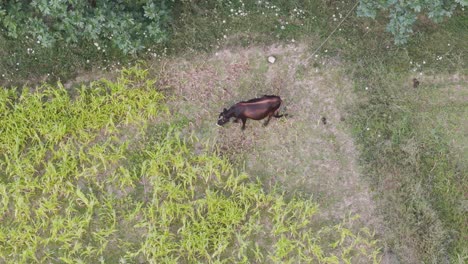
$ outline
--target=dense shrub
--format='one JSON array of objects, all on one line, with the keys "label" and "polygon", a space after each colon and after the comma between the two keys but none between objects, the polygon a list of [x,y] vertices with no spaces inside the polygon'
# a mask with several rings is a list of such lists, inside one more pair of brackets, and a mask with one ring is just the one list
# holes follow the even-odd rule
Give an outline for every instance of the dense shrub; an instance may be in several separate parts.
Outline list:
[{"label": "dense shrub", "polygon": [[386,11],[389,19],[390,19],[386,30],[394,35],[394,40],[396,44],[403,44],[407,42],[408,38],[413,32],[412,26],[418,18],[418,14],[425,14],[430,19],[435,22],[441,22],[444,17],[450,17],[457,6],[464,7],[468,5],[468,0],[422,0],[408,1],[386,0],[360,0],[357,12],[359,16],[375,18],[377,15],[378,11]]},{"label": "dense shrub", "polygon": [[80,0],[24,0],[20,1],[0,1],[0,25],[10,38],[32,38],[44,47],[51,47],[58,42],[75,43],[87,40],[98,47],[105,47],[108,43],[126,53],[133,53],[144,48],[149,43],[156,43],[161,42],[167,38],[165,26],[168,21],[170,3],[165,0],[140,0],[136,1],[124,0],[113,1],[109,0],[103,0],[99,1],[93,0],[84,1]]}]

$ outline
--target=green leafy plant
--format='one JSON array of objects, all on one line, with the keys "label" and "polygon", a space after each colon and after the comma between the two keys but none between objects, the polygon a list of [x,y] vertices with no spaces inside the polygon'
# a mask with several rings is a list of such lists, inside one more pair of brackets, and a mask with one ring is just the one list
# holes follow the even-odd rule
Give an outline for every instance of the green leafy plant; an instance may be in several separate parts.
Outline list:
[{"label": "green leafy plant", "polygon": [[441,22],[444,17],[450,17],[457,6],[466,7],[468,4],[467,0],[452,0],[448,1],[436,0],[400,1],[394,0],[360,0],[357,12],[358,16],[369,17],[375,19],[379,11],[386,13],[389,19],[389,23],[387,25],[387,31],[391,33],[394,37],[394,42],[397,44],[405,44],[413,32],[413,26],[420,14],[424,14],[430,19],[435,22]]},{"label": "green leafy plant", "polygon": [[115,47],[125,53],[133,53],[144,48],[148,44],[160,43],[167,38],[166,25],[169,19],[169,6],[167,1],[163,0],[123,1],[79,1],[75,0],[63,1],[35,0],[37,1],[2,1],[0,5],[0,24],[10,38],[33,38],[36,42],[45,47],[53,47],[57,42],[74,43],[88,41],[95,44],[97,49],[106,49],[107,44]]}]

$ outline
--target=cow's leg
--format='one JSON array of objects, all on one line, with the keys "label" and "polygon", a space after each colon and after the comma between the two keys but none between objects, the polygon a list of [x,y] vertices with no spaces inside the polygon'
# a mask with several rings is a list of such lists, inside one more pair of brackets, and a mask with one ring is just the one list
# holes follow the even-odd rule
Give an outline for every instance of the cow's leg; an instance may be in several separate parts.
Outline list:
[{"label": "cow's leg", "polygon": [[241,118],[242,122],[242,128],[240,129],[245,130],[246,119],[248,118],[244,117],[243,117]]},{"label": "cow's leg", "polygon": [[271,120],[272,114],[270,114],[265,122],[264,122],[263,126],[267,126],[270,120]]},{"label": "cow's leg", "polygon": [[239,122],[239,118],[235,118],[233,121],[234,123],[238,123]]}]

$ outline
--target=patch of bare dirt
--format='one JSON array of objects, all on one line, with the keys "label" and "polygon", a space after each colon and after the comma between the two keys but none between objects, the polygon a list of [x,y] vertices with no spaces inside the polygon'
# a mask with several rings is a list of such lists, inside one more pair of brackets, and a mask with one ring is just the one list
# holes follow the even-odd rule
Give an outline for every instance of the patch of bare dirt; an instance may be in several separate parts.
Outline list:
[{"label": "patch of bare dirt", "polygon": [[[172,87],[177,98],[184,98],[172,102],[172,110],[193,119],[192,127],[198,137],[212,140],[214,137],[225,153],[242,157],[245,161],[245,168],[250,175],[261,178],[267,186],[278,185],[288,193],[298,193],[310,196],[321,205],[321,221],[334,222],[338,223],[350,215],[360,215],[360,220],[355,223],[356,230],[366,227],[379,233],[383,230],[368,185],[360,176],[360,169],[357,163],[357,152],[348,127],[344,121],[347,116],[347,107],[355,101],[351,83],[340,70],[339,62],[322,60],[311,63],[304,61],[308,56],[307,46],[303,44],[282,46],[254,47],[243,49],[228,49],[186,60],[180,59],[161,62],[165,66],[157,69],[160,73],[160,84]],[[265,94],[276,94],[282,97],[286,111],[291,117],[271,121],[267,127],[262,126],[263,122],[248,120],[246,130],[241,132],[241,124],[230,123],[221,128],[215,126],[219,112],[237,102],[253,98]],[[393,263],[392,258],[388,256],[383,258],[383,263]],[[267,61],[269,55],[275,56],[276,61],[272,64]]]},{"label": "patch of bare dirt", "polygon": [[112,72],[106,72],[102,71],[98,70],[100,71],[87,72],[79,73],[75,78],[68,81],[63,84],[65,89],[70,89],[74,86],[82,84],[87,84],[100,79],[105,78],[111,80],[116,79],[118,71]]}]

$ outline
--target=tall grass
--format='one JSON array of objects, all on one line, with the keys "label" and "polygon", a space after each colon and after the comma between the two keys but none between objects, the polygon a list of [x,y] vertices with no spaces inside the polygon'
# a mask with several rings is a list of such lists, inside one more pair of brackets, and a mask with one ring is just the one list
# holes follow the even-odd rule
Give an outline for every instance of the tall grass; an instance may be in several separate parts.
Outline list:
[{"label": "tall grass", "polygon": [[[83,86],[73,99],[59,83],[56,87],[45,85],[34,91],[25,88],[19,93],[15,90],[1,89],[0,154],[1,181],[2,221],[0,250],[3,261],[27,263],[33,261],[49,261],[74,262],[102,255],[116,230],[117,220],[113,202],[117,202],[112,192],[106,195],[108,186],[115,185],[122,190],[134,184],[132,176],[114,168],[118,163],[125,159],[124,154],[129,145],[117,138],[119,129],[131,123],[140,122],[156,116],[159,112],[166,111],[162,103],[164,96],[153,88],[153,82],[142,79],[146,72],[135,68],[122,71],[122,77],[115,83],[104,80],[94,83],[89,87]],[[116,183],[110,175],[119,175]]]},{"label": "tall grass", "polygon": [[238,262],[290,262],[350,263],[352,259],[364,259],[368,262],[379,262],[380,250],[373,234],[364,229],[353,234],[348,227],[354,219],[332,226],[320,226],[314,222],[319,206],[308,199],[294,198],[287,200],[279,191],[265,192],[260,182],[251,182],[246,174],[235,170],[229,162],[206,149],[203,153],[195,153],[190,145],[198,139],[191,137],[183,138],[179,131],[182,126],[156,120],[162,115],[169,119],[163,96],[154,86],[154,80],[148,80],[145,70],[135,67],[123,70],[117,81],[102,80],[82,87],[72,95],[59,84],[55,86],[45,85],[34,91],[26,88],[19,90],[2,89],[0,96],[1,117],[0,122],[0,220],[0,261],[8,263],[54,262],[73,263],[106,263],[147,262],[151,263]]}]

